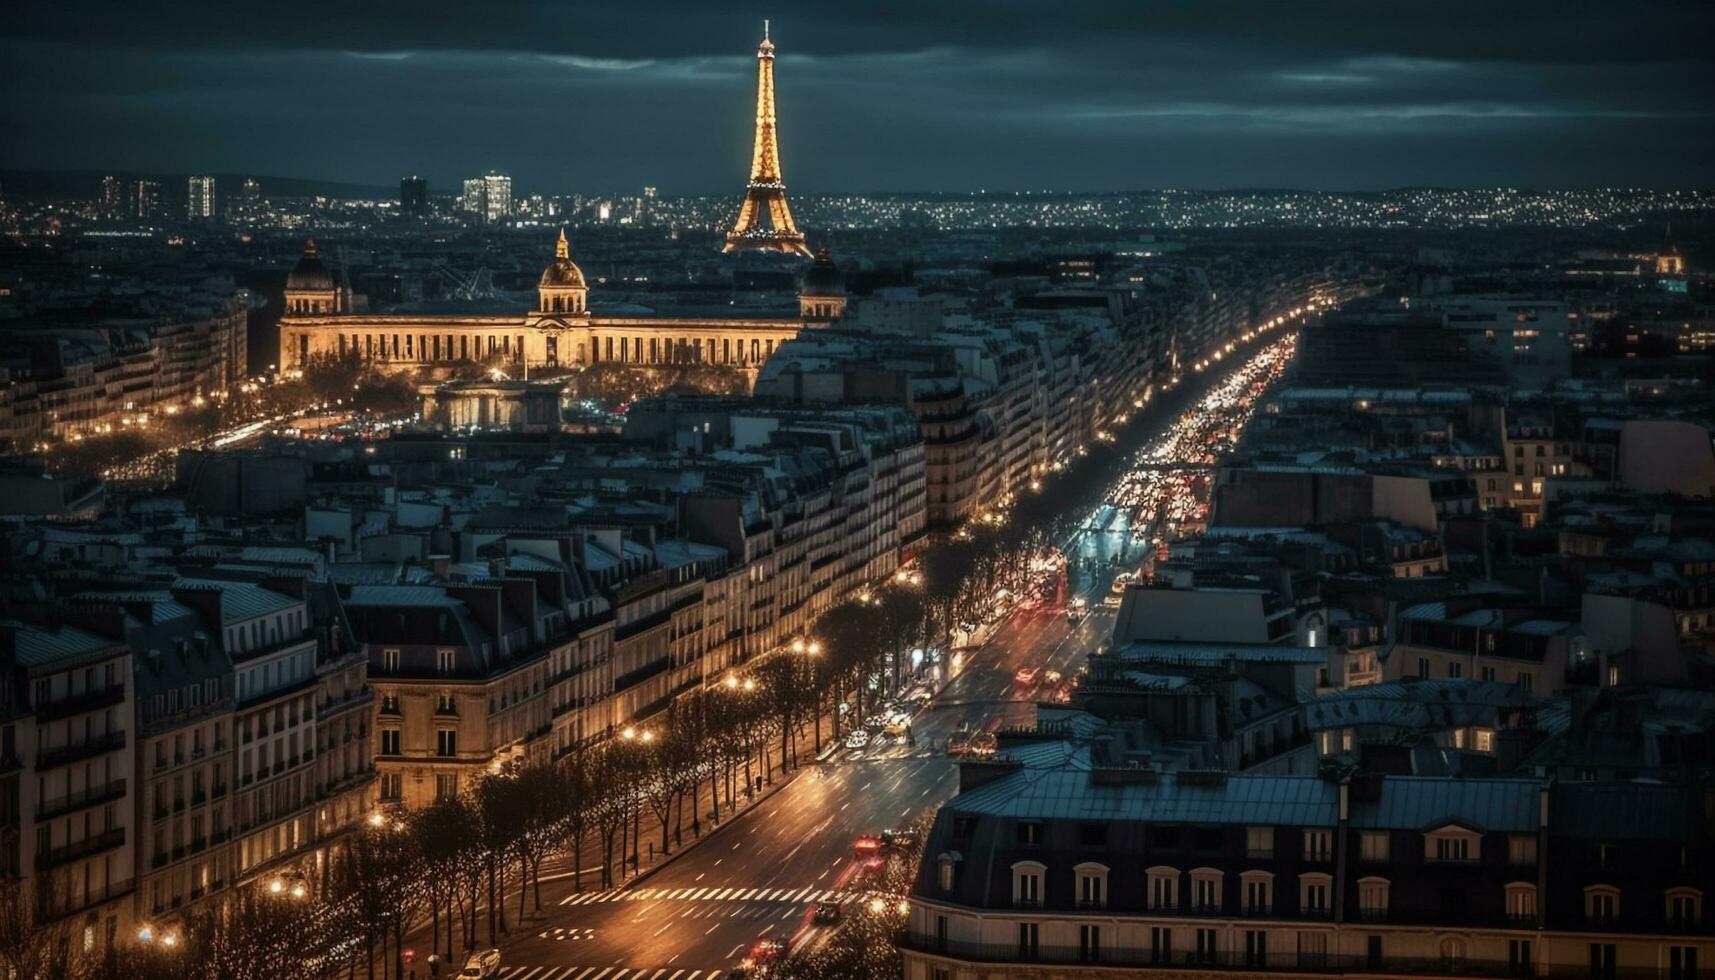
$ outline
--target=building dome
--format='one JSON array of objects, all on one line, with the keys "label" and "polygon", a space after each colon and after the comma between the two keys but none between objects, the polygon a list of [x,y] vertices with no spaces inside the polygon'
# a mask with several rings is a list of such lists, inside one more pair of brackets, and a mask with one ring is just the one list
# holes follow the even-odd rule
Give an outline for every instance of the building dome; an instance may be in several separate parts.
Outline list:
[{"label": "building dome", "polygon": [[562,227],[557,244],[554,262],[544,270],[539,281],[540,287],[557,287],[586,288],[586,283],[580,268],[570,259],[568,242]]},{"label": "building dome", "polygon": [[303,254],[288,275],[285,286],[286,290],[303,291],[327,291],[335,288],[332,276],[323,262],[319,259],[314,238],[309,238],[306,243]]},{"label": "building dome", "polygon": [[834,264],[826,247],[818,250],[814,263],[805,270],[800,281],[800,291],[801,295],[820,296],[845,296],[845,286],[844,277],[838,267]]}]

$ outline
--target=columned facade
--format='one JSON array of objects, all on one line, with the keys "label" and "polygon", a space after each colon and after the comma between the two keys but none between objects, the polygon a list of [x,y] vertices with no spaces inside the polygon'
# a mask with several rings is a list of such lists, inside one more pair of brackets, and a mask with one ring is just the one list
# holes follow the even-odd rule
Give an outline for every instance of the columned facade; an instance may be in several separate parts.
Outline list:
[{"label": "columned facade", "polygon": [[[320,357],[357,358],[388,369],[409,370],[430,366],[480,362],[504,371],[549,367],[583,367],[606,363],[646,366],[709,364],[738,368],[752,377],[777,347],[798,335],[806,321],[800,317],[690,318],[651,316],[602,316],[589,313],[584,275],[570,259],[563,231],[553,261],[542,275],[537,310],[514,317],[467,317],[339,314],[330,277],[325,292],[289,289],[286,315],[280,320],[282,369],[299,371]],[[311,249],[290,282],[298,286],[320,286],[325,275]]]}]

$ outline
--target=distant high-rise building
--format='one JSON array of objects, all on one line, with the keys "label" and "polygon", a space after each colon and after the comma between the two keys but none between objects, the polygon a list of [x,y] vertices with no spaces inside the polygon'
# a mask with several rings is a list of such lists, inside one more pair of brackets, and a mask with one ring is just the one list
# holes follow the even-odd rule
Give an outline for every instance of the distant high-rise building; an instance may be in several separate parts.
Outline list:
[{"label": "distant high-rise building", "polygon": [[247,204],[259,204],[262,198],[260,182],[253,178],[245,178],[241,186],[240,200]]},{"label": "distant high-rise building", "polygon": [[135,215],[139,218],[147,219],[156,216],[159,212],[161,204],[161,185],[159,181],[140,177],[134,187],[134,195]]},{"label": "distant high-rise building", "polygon": [[426,179],[416,176],[409,176],[401,179],[400,184],[400,205],[402,210],[408,213],[421,213],[427,209],[427,184]]},{"label": "distant high-rise building", "polygon": [[187,202],[187,218],[192,221],[211,221],[217,216],[215,200],[215,179],[211,176],[191,176],[188,181]]},{"label": "distant high-rise building", "polygon": [[484,183],[482,177],[464,179],[459,204],[461,210],[481,215],[484,213]]},{"label": "distant high-rise building", "polygon": [[484,220],[490,224],[503,219],[512,213],[512,186],[511,177],[491,172],[482,178],[484,187]]},{"label": "distant high-rise building", "polygon": [[125,182],[119,176],[106,176],[102,178],[99,205],[101,214],[105,217],[113,217],[125,211]]}]

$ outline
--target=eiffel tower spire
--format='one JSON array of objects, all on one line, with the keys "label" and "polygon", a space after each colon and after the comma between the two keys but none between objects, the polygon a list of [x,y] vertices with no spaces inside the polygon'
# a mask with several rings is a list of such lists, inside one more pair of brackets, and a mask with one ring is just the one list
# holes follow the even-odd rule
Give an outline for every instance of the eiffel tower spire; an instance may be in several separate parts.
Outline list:
[{"label": "eiffel tower spire", "polygon": [[743,203],[731,229],[727,234],[724,252],[743,250],[767,250],[812,257],[803,235],[795,226],[785,194],[777,142],[773,71],[774,47],[765,21],[764,36],[757,50],[758,68],[756,122],[752,167]]}]

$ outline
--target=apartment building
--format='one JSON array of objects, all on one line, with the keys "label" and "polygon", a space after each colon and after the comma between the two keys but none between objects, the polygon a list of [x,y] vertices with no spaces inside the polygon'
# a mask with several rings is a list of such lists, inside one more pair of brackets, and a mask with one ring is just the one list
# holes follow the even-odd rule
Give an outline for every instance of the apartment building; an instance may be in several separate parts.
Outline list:
[{"label": "apartment building", "polygon": [[0,628],[0,780],[0,873],[25,878],[54,917],[77,917],[84,949],[110,948],[132,923],[131,897],[136,885],[136,847],[132,655],[117,614],[79,616],[78,624],[5,621]]},{"label": "apartment building", "polygon": [[970,780],[936,818],[912,892],[903,950],[909,980],[1033,977],[1071,969],[1122,970],[1133,976],[1187,970],[1236,974],[1596,977],[1645,976],[1688,978],[1715,953],[1706,898],[1714,886],[1710,821],[1699,792],[1683,788],[1362,775],[1339,781],[1309,776],[1254,776],[1089,767],[1086,757],[1043,770],[1018,766],[982,781]]}]

